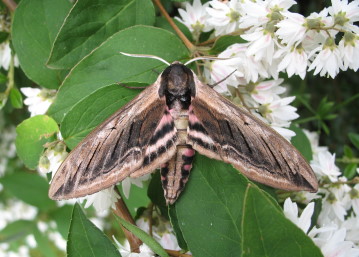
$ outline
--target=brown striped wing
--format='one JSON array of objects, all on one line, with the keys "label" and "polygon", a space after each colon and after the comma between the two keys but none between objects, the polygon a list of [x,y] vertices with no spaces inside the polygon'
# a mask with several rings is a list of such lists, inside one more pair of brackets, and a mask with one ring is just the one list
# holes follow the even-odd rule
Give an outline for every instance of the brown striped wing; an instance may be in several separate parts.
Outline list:
[{"label": "brown striped wing", "polygon": [[188,142],[198,152],[211,158],[217,159],[231,164],[249,178],[264,184],[277,188],[287,190],[299,190],[316,191],[318,187],[317,181],[313,171],[301,154],[284,138],[266,124],[239,107],[233,104],[208,86],[200,82],[194,74],[196,86],[196,96],[192,99],[189,114]]},{"label": "brown striped wing", "polygon": [[[164,97],[160,98],[158,94],[158,90],[160,85],[160,77],[154,84],[150,86],[130,102],[101,124],[82,141],[69,155],[59,168],[52,180],[49,192],[49,197],[56,200],[74,198],[80,197],[94,193],[109,187],[131,175],[136,177],[151,172],[162,164],[166,162],[175,154],[177,138],[173,121],[167,110],[166,102]],[[159,138],[163,137],[161,128],[165,120],[166,126],[166,141],[159,142]]]}]

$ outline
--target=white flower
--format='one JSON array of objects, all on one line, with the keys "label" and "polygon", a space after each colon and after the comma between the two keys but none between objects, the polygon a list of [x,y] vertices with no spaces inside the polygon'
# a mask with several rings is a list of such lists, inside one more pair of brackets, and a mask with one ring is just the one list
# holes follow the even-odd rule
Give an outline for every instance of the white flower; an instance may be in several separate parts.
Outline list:
[{"label": "white flower", "polygon": [[359,241],[359,217],[357,214],[356,216],[352,214],[351,216],[346,218],[346,219],[341,225],[341,227],[346,229],[347,233],[346,236],[346,240],[348,240],[353,242],[358,245]]},{"label": "white flower", "polygon": [[230,58],[227,60],[217,60],[212,62],[210,68],[210,73],[211,81],[215,83],[220,81],[227,77],[230,73],[235,72],[225,80],[218,85],[215,89],[221,93],[228,92],[227,85],[235,86],[240,85],[247,85],[250,81],[257,82],[260,77],[267,78],[268,74],[265,68],[262,63],[254,60],[254,57],[247,55],[248,44],[234,44],[229,46],[226,50],[219,54],[218,58]]},{"label": "white flower", "polygon": [[110,207],[115,208],[115,204],[118,198],[120,200],[120,196],[115,192],[114,187],[110,187],[110,188],[105,189],[94,194],[85,197],[86,201],[86,203],[84,207],[87,208],[91,206],[92,205],[94,206],[97,212],[103,212],[109,209]]},{"label": "white flower", "polygon": [[271,126],[271,127],[282,136],[289,141],[292,140],[290,139],[296,135],[295,132],[282,126],[286,125],[284,124],[279,124],[277,125],[273,123],[269,125]]},{"label": "white flower", "polygon": [[355,71],[357,71],[359,67],[359,36],[351,33],[345,33],[344,37],[343,38],[339,43],[338,49],[339,48],[341,55],[342,60],[343,59],[344,65],[343,69],[345,70],[348,68],[352,69]]},{"label": "white flower", "polygon": [[175,17],[175,19],[176,19],[188,27],[188,28],[197,39],[201,32],[207,32],[211,30],[212,29],[207,22],[208,16],[206,10],[206,9],[209,5],[209,3],[204,3],[206,4],[202,5],[200,0],[194,0],[192,5],[187,2],[185,6],[186,10],[186,11],[182,9],[178,9],[178,11],[182,19]]},{"label": "white flower", "polygon": [[253,27],[253,28],[265,26],[268,22],[272,21],[277,20],[280,15],[284,15],[291,6],[297,2],[290,0],[272,0],[270,1],[244,1],[242,4],[242,8],[246,14],[240,19],[240,28],[246,28]]},{"label": "white flower", "polygon": [[358,27],[352,24],[355,22],[359,21],[359,1],[351,1],[348,5],[348,1],[346,0],[340,1],[342,0],[332,0],[332,6],[328,8],[329,14],[333,16],[335,20],[335,24],[347,29],[348,29],[356,33],[359,33]]},{"label": "white flower", "polygon": [[288,105],[296,98],[293,96],[291,97],[287,97],[275,100],[269,103],[262,103],[262,105],[259,109],[260,113],[267,119],[272,123],[276,124],[277,126],[284,127],[289,126],[291,120],[293,120],[299,117],[299,116],[296,112],[297,109],[295,107]]},{"label": "white flower", "polygon": [[296,45],[303,41],[304,37],[305,39],[306,27],[304,26],[305,22],[305,17],[300,14],[287,12],[287,13],[283,15],[287,18],[277,23],[278,30],[274,33],[281,39],[281,42],[290,46],[296,44]]},{"label": "white flower", "polygon": [[280,58],[281,60],[278,66],[278,72],[280,71],[284,71],[284,69],[287,73],[288,77],[290,77],[294,74],[298,75],[303,79],[304,79],[306,75],[306,71],[308,63],[308,57],[306,53],[303,48],[298,47],[294,48],[290,48],[289,47],[278,50],[274,56],[274,58]]},{"label": "white flower", "polygon": [[140,253],[132,253],[130,247],[128,240],[125,241],[123,245],[117,241],[115,237],[113,235],[113,238],[115,242],[119,249],[119,251],[122,257],[155,257],[155,255],[152,251],[147,245],[143,244],[140,247]]},{"label": "white flower", "polygon": [[351,190],[350,192],[351,202],[352,207],[355,214],[359,217],[359,184],[356,184]]},{"label": "white flower", "polygon": [[52,172],[52,177],[58,169],[62,163],[66,158],[68,154],[66,150],[66,146],[63,141],[59,141],[59,142],[54,145],[53,145],[46,149],[46,150],[40,159],[38,168],[41,173],[45,173]]},{"label": "white flower", "polygon": [[206,8],[209,15],[208,23],[215,28],[215,36],[226,34],[233,32],[237,29],[242,10],[241,11],[240,5],[238,0],[232,0],[225,2],[221,2],[217,0],[213,0],[208,3],[212,6]]},{"label": "white flower", "polygon": [[151,176],[149,175],[151,174],[147,174],[137,178],[126,177],[121,183],[122,183],[122,189],[125,196],[128,200],[129,196],[131,187],[131,184],[135,184],[137,186],[142,188],[143,186],[143,182],[149,180]]},{"label": "white flower", "polygon": [[161,239],[157,240],[161,245],[164,249],[174,250],[177,251],[181,250],[181,249],[178,244],[176,236],[174,234],[167,232],[166,232],[159,238]]},{"label": "white flower", "polygon": [[353,249],[354,245],[353,242],[345,240],[346,234],[346,228],[337,229],[335,228],[330,230],[324,231],[319,231],[318,237],[313,238],[313,240],[317,246],[321,249],[322,252],[325,257],[357,257],[359,254],[359,249]]},{"label": "white flower", "polygon": [[272,33],[263,28],[257,28],[257,29],[250,33],[245,34],[241,36],[245,40],[249,41],[249,45],[247,53],[248,56],[254,56],[254,60],[257,61],[265,61],[269,64],[271,64],[275,49],[275,47],[277,44],[276,39],[274,38]]},{"label": "white flower", "polygon": [[[10,69],[9,68],[10,63],[11,59],[11,50],[9,42],[5,42],[5,43],[0,44],[0,67],[2,67],[6,70]],[[17,67],[19,66],[19,62],[17,57],[15,54],[14,61],[14,66]]]},{"label": "white flower", "polygon": [[28,87],[26,88],[20,88],[21,92],[27,97],[24,101],[25,105],[29,106],[28,108],[31,114],[31,117],[36,115],[45,114],[50,106],[54,100],[55,94],[56,94],[56,90],[43,89],[33,88]]},{"label": "white flower", "polygon": [[348,209],[350,208],[350,201],[349,192],[350,188],[346,185],[339,185],[331,188],[325,192],[324,190],[319,190],[325,193],[325,196],[322,202],[322,209],[318,219],[318,224],[327,224],[331,222],[336,222],[338,221],[343,222]]},{"label": "white flower", "polygon": [[[344,69],[343,62],[342,60],[340,51],[338,47],[337,47],[334,42],[333,44],[327,45],[322,45],[313,50],[309,55],[309,57],[313,55],[314,53],[318,52],[318,53],[314,58],[314,60],[309,67],[308,71],[315,69],[314,74],[315,75],[319,73],[320,71],[320,76],[323,76],[327,74],[333,78],[339,73],[339,68]],[[328,39],[331,40],[333,39]]]},{"label": "white flower", "polygon": [[259,103],[268,103],[273,101],[276,99],[278,99],[278,95],[284,93],[286,89],[283,87],[279,86],[283,81],[283,79],[280,79],[276,80],[270,80],[262,81],[246,88],[249,90],[249,93],[254,100]]},{"label": "white flower", "polygon": [[332,155],[329,151],[322,151],[318,153],[317,158],[313,158],[313,159],[310,164],[313,170],[316,174],[318,178],[327,177],[331,180],[330,181],[334,182],[338,181],[338,176],[342,175],[339,169],[335,164],[335,154]]},{"label": "white flower", "polygon": [[284,203],[284,212],[285,216],[295,224],[306,233],[307,233],[310,227],[311,223],[311,218],[313,214],[314,210],[314,202],[311,203],[306,206],[302,213],[300,217],[298,217],[298,209],[297,204],[292,202],[290,198],[287,198]]},{"label": "white flower", "polygon": [[[228,92],[228,90],[227,85],[231,85],[235,86],[239,83],[238,82],[237,78],[243,76],[241,72],[237,70],[237,68],[240,62],[240,58],[233,57],[227,60],[218,60],[211,62],[209,69],[211,79],[214,83],[218,83],[219,84],[214,87],[214,89],[221,93]],[[223,54],[224,55],[219,55],[220,58],[225,58],[230,57]],[[231,75],[229,74],[234,73]],[[226,79],[223,81],[221,80]]]},{"label": "white flower", "polygon": [[319,146],[319,136],[317,132],[311,132],[305,129],[303,130],[305,134],[309,140],[311,145],[311,149],[313,154],[313,159],[317,159],[319,151],[320,152],[326,152],[328,151],[328,147]]},{"label": "white flower", "polygon": [[269,21],[269,16],[268,18],[269,10],[264,1],[245,1],[242,5],[243,11],[246,13],[240,18],[240,22],[239,27],[242,28],[259,27],[263,25]]}]

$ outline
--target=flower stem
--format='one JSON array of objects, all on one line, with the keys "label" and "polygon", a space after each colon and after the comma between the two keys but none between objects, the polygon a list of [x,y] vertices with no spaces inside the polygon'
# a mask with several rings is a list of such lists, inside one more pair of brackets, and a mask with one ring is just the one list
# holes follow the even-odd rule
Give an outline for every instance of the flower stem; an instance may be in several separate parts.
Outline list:
[{"label": "flower stem", "polygon": [[13,0],[2,0],[3,3],[8,7],[11,12],[14,12],[17,6],[17,3]]},{"label": "flower stem", "polygon": [[[119,198],[115,204],[116,208],[113,212],[118,216],[134,225],[136,225],[126,205],[122,199],[123,198]],[[139,253],[140,251],[139,249],[142,244],[142,241],[136,237],[136,236],[126,229],[121,225],[121,227],[126,237],[129,242],[131,250],[131,252]],[[117,187],[115,185],[115,190],[118,195],[120,195],[120,193]]]},{"label": "flower stem", "polygon": [[161,3],[160,0],[152,0],[159,9],[162,14],[166,19],[186,46],[191,52],[192,54],[196,49],[196,48],[187,38],[177,26],[173,21]]},{"label": "flower stem", "polygon": [[171,255],[169,256],[178,257],[192,257],[192,255],[186,254],[179,251],[171,250],[167,250],[166,248],[166,252],[169,254]]}]

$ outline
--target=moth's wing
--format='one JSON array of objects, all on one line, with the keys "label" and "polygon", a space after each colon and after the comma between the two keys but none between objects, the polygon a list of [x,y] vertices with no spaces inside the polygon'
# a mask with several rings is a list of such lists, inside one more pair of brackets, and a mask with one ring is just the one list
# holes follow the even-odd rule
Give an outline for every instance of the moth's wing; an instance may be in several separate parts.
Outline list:
[{"label": "moth's wing", "polygon": [[111,186],[124,179],[131,174],[136,177],[150,172],[157,168],[163,163],[167,162],[174,154],[176,150],[177,132],[171,115],[169,114],[164,97],[159,97],[158,91],[160,84],[160,79],[159,79],[126,105],[101,124],[92,132],[72,151],[59,168],[52,180],[49,192],[49,197],[53,199],[66,199],[79,197],[94,193]]},{"label": "moth's wing", "polygon": [[233,104],[205,84],[201,83],[194,74],[195,79],[196,89],[195,97],[193,97],[189,111],[188,143],[198,152],[211,158],[217,159],[231,164],[249,178],[264,184],[277,188],[288,190],[301,190],[316,191],[318,187],[317,181],[313,171],[301,154],[284,138],[266,124],[253,116],[246,111]]}]

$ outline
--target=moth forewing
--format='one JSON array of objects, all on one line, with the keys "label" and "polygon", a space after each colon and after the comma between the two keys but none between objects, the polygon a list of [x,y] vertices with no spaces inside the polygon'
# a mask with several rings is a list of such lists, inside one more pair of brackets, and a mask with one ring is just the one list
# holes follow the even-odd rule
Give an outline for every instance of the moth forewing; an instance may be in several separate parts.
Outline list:
[{"label": "moth forewing", "polygon": [[[151,147],[151,139],[166,110],[166,105],[165,98],[158,95],[161,80],[160,76],[155,83],[147,88],[135,98],[102,123],[74,148],[56,172],[52,180],[49,192],[49,197],[57,200],[81,197],[87,195],[94,193],[109,187],[124,179],[132,173],[140,169],[142,174],[145,174],[153,171],[154,167],[158,167],[172,157],[167,154],[162,153],[154,157],[154,152],[145,151]],[[167,149],[175,153],[175,144]],[[149,163],[144,165],[145,160]],[[148,162],[149,157],[152,161]]]},{"label": "moth forewing", "polygon": [[191,109],[189,115],[189,142],[195,150],[209,157],[224,161],[233,165],[246,176],[254,180],[273,187],[286,190],[300,190],[317,191],[318,185],[316,178],[313,171],[310,166],[298,150],[267,124],[252,115],[245,110],[235,105],[211,88],[201,82],[194,73],[196,88],[196,96],[191,103]]}]

